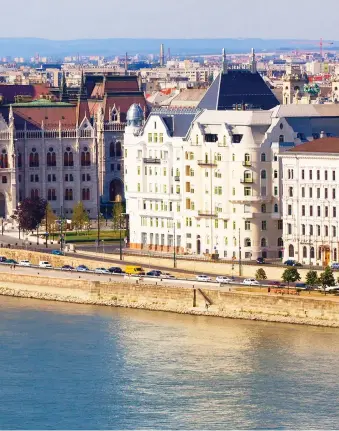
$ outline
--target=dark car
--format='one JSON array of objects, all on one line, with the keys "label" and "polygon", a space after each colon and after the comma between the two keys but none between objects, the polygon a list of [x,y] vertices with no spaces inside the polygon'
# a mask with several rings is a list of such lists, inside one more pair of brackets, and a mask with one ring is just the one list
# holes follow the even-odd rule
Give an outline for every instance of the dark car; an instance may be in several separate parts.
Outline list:
[{"label": "dark car", "polygon": [[107,270],[113,274],[122,274],[124,273],[120,267],[112,267]]},{"label": "dark car", "polygon": [[7,258],[4,256],[0,256],[0,262],[4,262],[2,263],[6,262]]},{"label": "dark car", "polygon": [[150,277],[160,277],[162,273],[162,272],[157,270],[153,270],[149,272],[148,271],[146,275]]},{"label": "dark car", "polygon": [[294,260],[290,259],[286,261],[285,260],[284,265],[290,266],[294,266],[301,267],[302,265],[302,264]]},{"label": "dark car", "polygon": [[258,257],[256,260],[257,263],[260,264],[265,264],[265,259],[262,257]]},{"label": "dark car", "polygon": [[18,265],[18,262],[16,260],[12,259],[6,259],[5,263],[7,264]]},{"label": "dark car", "polygon": [[75,268],[70,265],[63,265],[61,268],[61,270],[68,271],[75,270],[73,269]]},{"label": "dark car", "polygon": [[63,256],[64,254],[64,252],[60,250],[54,250],[50,253],[53,255]]}]

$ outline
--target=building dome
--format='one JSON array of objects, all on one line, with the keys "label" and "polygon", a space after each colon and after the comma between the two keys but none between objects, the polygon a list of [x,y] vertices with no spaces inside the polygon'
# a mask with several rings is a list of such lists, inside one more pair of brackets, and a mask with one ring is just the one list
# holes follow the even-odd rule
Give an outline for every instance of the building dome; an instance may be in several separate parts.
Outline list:
[{"label": "building dome", "polygon": [[142,126],[142,123],[144,118],[144,114],[142,109],[140,105],[133,103],[135,104],[132,104],[127,112],[127,116],[126,117],[128,126]]}]

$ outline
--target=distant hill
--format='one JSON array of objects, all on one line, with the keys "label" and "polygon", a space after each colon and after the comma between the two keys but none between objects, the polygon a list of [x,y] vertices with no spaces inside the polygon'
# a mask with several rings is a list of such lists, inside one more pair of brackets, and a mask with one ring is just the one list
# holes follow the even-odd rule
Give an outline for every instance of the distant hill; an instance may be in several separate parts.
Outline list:
[{"label": "distant hill", "polygon": [[[127,52],[130,54],[146,54],[151,53],[158,54],[160,43],[165,43],[165,54],[169,46],[172,55],[182,55],[213,54],[220,53],[222,48],[225,47],[227,52],[233,53],[242,52],[249,52],[252,47],[259,51],[270,51],[298,49],[303,50],[319,49],[319,42],[315,41],[309,41],[309,44],[304,41],[281,39],[125,39],[85,39],[62,41],[34,38],[0,38],[0,57],[7,56],[21,56],[26,58],[33,56],[38,53],[42,56],[63,57],[67,55],[102,55],[106,56],[115,55],[121,55]],[[339,41],[332,41],[333,45],[324,47],[332,50],[339,49]]]}]

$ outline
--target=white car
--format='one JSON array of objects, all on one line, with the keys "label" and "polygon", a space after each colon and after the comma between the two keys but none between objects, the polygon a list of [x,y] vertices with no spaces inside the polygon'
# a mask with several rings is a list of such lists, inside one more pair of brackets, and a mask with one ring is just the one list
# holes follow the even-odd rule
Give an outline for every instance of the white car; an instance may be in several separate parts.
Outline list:
[{"label": "white car", "polygon": [[227,284],[232,283],[232,279],[228,278],[230,277],[222,276],[217,276],[216,278],[216,282],[220,283],[224,283]]},{"label": "white car", "polygon": [[44,268],[48,269],[53,268],[51,264],[47,261],[41,261],[39,262],[39,266],[40,268]]},{"label": "white car", "polygon": [[173,275],[169,273],[165,272],[166,273],[162,273],[161,276],[162,278],[167,279],[173,279],[177,278]]},{"label": "white car", "polygon": [[258,281],[252,278],[248,278],[250,279],[244,279],[243,284],[245,285],[249,285],[253,286],[260,285]]},{"label": "white car", "polygon": [[110,274],[110,273],[107,269],[103,268],[96,268],[94,271],[94,273],[99,274]]},{"label": "white car", "polygon": [[206,275],[199,275],[196,277],[197,281],[205,282],[209,282],[212,281],[211,277],[210,277]]},{"label": "white car", "polygon": [[21,266],[30,267],[32,265],[30,261],[28,260],[23,260],[19,261],[19,266]]}]

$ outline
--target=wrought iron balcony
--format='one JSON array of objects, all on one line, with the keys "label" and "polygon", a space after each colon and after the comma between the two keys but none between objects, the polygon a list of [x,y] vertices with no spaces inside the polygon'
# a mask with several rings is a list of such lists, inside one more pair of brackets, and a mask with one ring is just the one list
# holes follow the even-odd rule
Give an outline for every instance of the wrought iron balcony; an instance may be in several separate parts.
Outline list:
[{"label": "wrought iron balcony", "polygon": [[253,184],[254,182],[253,178],[244,178],[240,180],[240,183],[245,184]]},{"label": "wrought iron balcony", "polygon": [[156,158],[143,158],[143,162],[146,164],[160,164],[161,162],[161,160]]},{"label": "wrought iron balcony", "polygon": [[251,167],[252,166],[252,162],[248,160],[249,161],[243,161],[242,164],[244,167]]},{"label": "wrought iron balcony", "polygon": [[174,179],[176,182],[180,182],[180,176],[175,176]]},{"label": "wrought iron balcony", "polygon": [[204,167],[215,167],[217,166],[217,162],[215,161],[209,160],[211,161],[205,160],[198,160],[198,165]]},{"label": "wrought iron balcony", "polygon": [[207,210],[199,210],[198,213],[199,216],[202,217],[217,217],[217,213],[215,211]]}]

